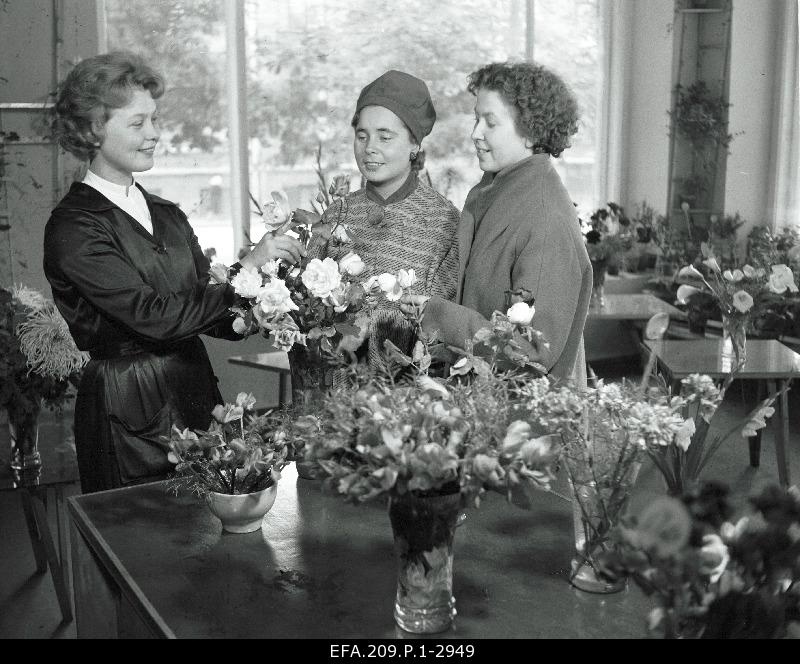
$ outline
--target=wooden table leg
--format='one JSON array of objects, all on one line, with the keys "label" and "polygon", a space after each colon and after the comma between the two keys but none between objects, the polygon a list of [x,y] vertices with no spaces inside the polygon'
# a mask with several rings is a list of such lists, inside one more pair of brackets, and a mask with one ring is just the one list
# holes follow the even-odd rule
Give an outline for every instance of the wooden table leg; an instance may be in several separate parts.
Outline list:
[{"label": "wooden table leg", "polygon": [[71,600],[61,561],[58,555],[49,526],[47,515],[43,501],[34,490],[22,488],[23,501],[28,501],[29,508],[33,515],[36,527],[39,545],[45,553],[46,559],[51,575],[64,622],[69,622],[73,620]]},{"label": "wooden table leg", "polygon": [[[783,391],[778,397],[775,402],[776,411],[773,420],[776,456],[778,471],[779,481],[782,487],[787,488],[790,484],[790,472],[785,447],[789,437],[788,402],[788,391]],[[771,394],[775,394],[777,390],[784,390],[788,385],[788,380],[778,380],[776,389],[775,381],[769,381],[769,389]]]},{"label": "wooden table leg", "polygon": [[42,541],[42,536],[38,526],[35,513],[33,509],[32,499],[28,489],[23,488],[19,491],[26,523],[36,563],[36,572],[41,574],[47,571],[47,556]]}]

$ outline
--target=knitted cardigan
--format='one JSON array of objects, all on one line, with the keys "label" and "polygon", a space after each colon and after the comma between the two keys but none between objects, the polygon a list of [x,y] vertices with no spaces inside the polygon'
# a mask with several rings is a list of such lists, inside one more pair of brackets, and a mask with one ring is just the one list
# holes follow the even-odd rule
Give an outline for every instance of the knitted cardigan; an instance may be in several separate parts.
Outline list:
[{"label": "knitted cardigan", "polygon": [[[405,184],[388,199],[382,199],[369,185],[346,196],[341,205],[335,204],[329,207],[324,216],[325,221],[334,223],[339,215],[351,238],[349,242],[337,245],[332,241],[324,245],[312,244],[308,251],[311,257],[340,259],[351,250],[359,255],[367,267],[359,277],[363,281],[383,273],[396,273],[401,269],[414,269],[418,281],[414,288],[415,293],[451,300],[455,298],[458,267],[458,247],[456,239],[459,213],[453,204],[422,181],[412,172]],[[374,366],[387,338],[404,352],[411,353],[415,339],[413,328],[399,310],[399,304],[381,298],[370,312],[370,322],[368,351],[370,364]]]}]

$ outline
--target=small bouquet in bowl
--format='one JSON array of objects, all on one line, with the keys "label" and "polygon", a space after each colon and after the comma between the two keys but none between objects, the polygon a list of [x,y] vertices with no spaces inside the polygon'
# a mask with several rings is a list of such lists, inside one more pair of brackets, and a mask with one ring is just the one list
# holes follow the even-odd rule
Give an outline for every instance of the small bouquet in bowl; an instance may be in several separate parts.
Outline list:
[{"label": "small bouquet in bowl", "polygon": [[273,486],[280,478],[280,472],[291,456],[292,450],[284,428],[282,416],[271,412],[261,415],[254,413],[255,399],[251,394],[239,393],[234,403],[219,404],[212,412],[213,419],[207,431],[173,428],[169,442],[169,460],[175,464],[175,471],[169,486],[176,493],[181,489],[190,491],[201,497],[206,497],[213,493],[237,495],[255,493]]}]

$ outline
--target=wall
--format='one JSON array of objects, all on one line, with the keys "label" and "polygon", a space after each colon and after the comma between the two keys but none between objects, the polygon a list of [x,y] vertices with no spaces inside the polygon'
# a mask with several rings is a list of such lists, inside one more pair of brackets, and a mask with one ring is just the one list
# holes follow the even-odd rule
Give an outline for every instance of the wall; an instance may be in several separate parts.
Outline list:
[{"label": "wall", "polygon": [[631,210],[644,199],[659,212],[665,212],[667,203],[667,187],[666,176],[669,158],[668,113],[671,102],[671,89],[673,40],[672,27],[674,12],[673,3],[662,0],[627,0],[633,5],[632,28],[627,43],[620,44],[628,53],[629,87],[624,126],[626,130],[622,138],[627,157],[624,161],[622,180],[621,203]]},{"label": "wall", "polygon": [[772,111],[775,101],[775,46],[779,18],[784,0],[733,0],[729,129],[735,136],[730,146],[727,168],[725,214],[733,214],[738,211],[748,223],[739,230],[740,244],[753,224],[766,223],[772,170],[769,147],[772,143]]}]

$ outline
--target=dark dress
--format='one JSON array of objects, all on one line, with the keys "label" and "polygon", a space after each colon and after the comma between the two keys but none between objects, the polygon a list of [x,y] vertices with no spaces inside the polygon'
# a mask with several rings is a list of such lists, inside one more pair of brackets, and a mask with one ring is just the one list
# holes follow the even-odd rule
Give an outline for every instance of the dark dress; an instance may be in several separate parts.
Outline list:
[{"label": "dark dress", "polygon": [[66,320],[77,347],[92,354],[79,386],[75,409],[75,438],[82,489],[86,493],[163,478],[173,468],[167,459],[168,443],[161,436],[168,436],[172,427],[207,428],[213,407],[222,401],[200,333],[231,339],[240,339],[231,329],[232,317],[228,309],[236,297],[228,284],[209,284],[209,265],[183,212],[173,203],[143,192],[151,214],[154,236],[90,185],[75,182],[46,223],[44,242],[44,268],[56,305]]}]

